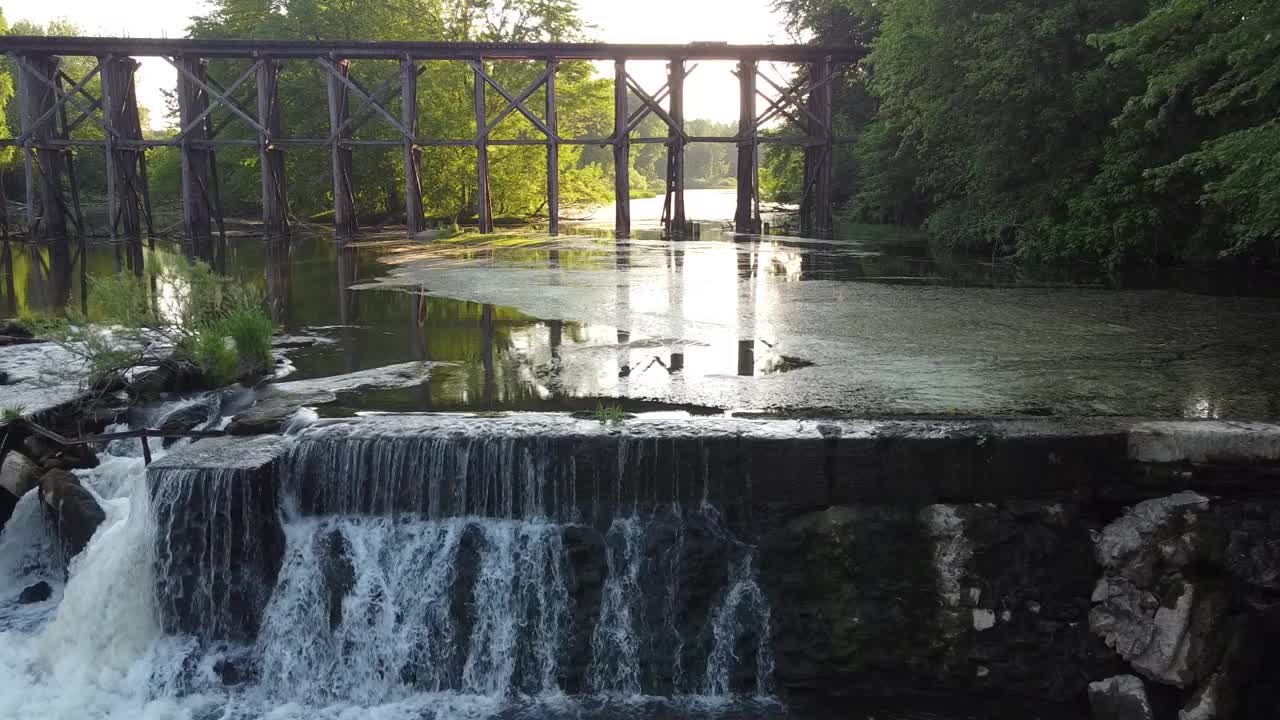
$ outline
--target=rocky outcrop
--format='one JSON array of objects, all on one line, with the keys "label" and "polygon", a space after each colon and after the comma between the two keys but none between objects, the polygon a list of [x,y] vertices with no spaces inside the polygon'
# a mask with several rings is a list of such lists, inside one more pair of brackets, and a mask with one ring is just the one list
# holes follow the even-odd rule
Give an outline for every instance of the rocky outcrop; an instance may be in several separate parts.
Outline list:
[{"label": "rocky outcrop", "polygon": [[1142,680],[1132,675],[1121,675],[1090,683],[1088,689],[1089,700],[1094,720],[1154,720],[1154,714]]},{"label": "rocky outcrop", "polygon": [[86,547],[98,527],[105,519],[105,513],[89,491],[83,487],[76,476],[66,470],[54,469],[45,473],[40,482],[41,499],[51,511],[68,559],[77,555]]}]

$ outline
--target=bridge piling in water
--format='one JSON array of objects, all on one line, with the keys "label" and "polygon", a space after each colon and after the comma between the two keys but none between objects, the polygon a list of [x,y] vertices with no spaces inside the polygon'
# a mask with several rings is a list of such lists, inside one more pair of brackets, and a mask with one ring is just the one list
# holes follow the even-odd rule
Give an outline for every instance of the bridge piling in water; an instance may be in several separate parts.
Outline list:
[{"label": "bridge piling in water", "polygon": [[212,191],[215,186],[213,171],[215,160],[214,151],[205,144],[210,139],[209,104],[208,92],[201,86],[207,84],[207,61],[202,58],[180,57],[176,61],[182,66],[178,76],[177,96],[179,108],[183,219],[184,233],[187,238],[197,240],[210,237],[212,233],[213,196]]},{"label": "bridge piling in water", "polygon": [[[73,150],[106,152],[110,234],[134,239],[152,225],[145,154],[151,147],[177,147],[182,161],[182,226],[187,239],[201,240],[222,226],[215,150],[226,146],[257,146],[261,179],[262,231],[267,236],[286,235],[290,229],[285,153],[298,148],[328,148],[333,165],[334,225],[340,236],[356,231],[354,156],[356,147],[396,148],[403,157],[405,228],[411,235],[425,229],[421,177],[422,147],[476,148],[475,210],[480,232],[494,230],[489,146],[543,146],[546,150],[546,211],[551,235],[561,231],[560,149],[564,145],[611,146],[615,163],[616,235],[631,236],[629,156],[634,143],[661,143],[668,149],[663,226],[668,234],[683,235],[687,229],[685,151],[690,143],[734,143],[737,147],[737,197],[734,226],[738,233],[757,233],[761,227],[758,173],[760,144],[798,145],[805,155],[800,218],[806,234],[831,232],[831,167],[834,145],[849,140],[835,137],[831,126],[832,84],[838,66],[857,62],[864,53],[858,48],[787,45],[739,46],[716,43],[681,45],[618,45],[587,43],[480,43],[228,40],[32,37],[9,36],[5,48],[18,69],[19,135],[0,139],[0,147],[19,147],[25,164],[27,234],[47,238],[66,238],[70,216],[80,236],[88,232],[79,215]],[[614,61],[614,126],[608,137],[561,137],[555,72],[562,61]],[[466,138],[432,138],[419,135],[418,78],[432,61],[466,62],[472,69],[476,134]],[[686,77],[704,60],[734,60],[740,92],[739,131],[728,137],[692,137],[685,128]],[[330,129],[325,138],[290,137],[285,131],[279,94],[282,62],[310,62],[324,69]],[[178,70],[179,128],[168,137],[143,137],[134,81],[137,57],[162,57]],[[519,94],[497,82],[488,64],[506,61],[543,63],[545,71]],[[650,95],[627,70],[631,60],[667,62],[668,83]],[[368,59],[398,63],[377,92],[364,91],[350,70]],[[503,119],[517,110],[545,137],[493,138],[492,133]],[[358,129],[375,114],[398,130],[395,139],[353,139]],[[801,68],[787,88],[771,80],[760,63],[787,62]],[[82,79],[65,74],[61,57],[93,57],[98,64]],[[209,65],[212,61],[237,63],[238,78],[225,86],[216,81]],[[666,125],[660,137],[631,137],[649,114]],[[243,109],[235,99],[237,89],[252,82],[257,108]],[[102,140],[73,133],[88,120],[104,129]],[[224,127],[239,119],[254,138],[225,136]],[[535,114],[526,103],[542,87],[546,104]],[[499,113],[486,102],[490,88],[506,101]],[[93,98],[91,81],[101,74],[101,98]],[[768,83],[779,95],[762,93],[757,81]],[[388,104],[399,93],[399,113]],[[757,115],[757,95],[768,105]],[[306,76],[290,73],[288,83]]]},{"label": "bridge piling in water", "polygon": [[332,162],[335,231],[340,236],[350,236],[357,231],[354,196],[352,185],[353,173],[352,150],[346,142],[351,139],[349,119],[350,113],[348,100],[349,62],[332,56],[324,66],[327,71],[327,91],[330,126],[330,146]]},{"label": "bridge piling in water", "polygon": [[282,114],[277,89],[280,69],[278,59],[264,58],[257,63],[257,123],[262,193],[262,215],[264,236],[273,237],[289,234],[288,212],[288,201],[284,151],[273,142],[282,135]]}]

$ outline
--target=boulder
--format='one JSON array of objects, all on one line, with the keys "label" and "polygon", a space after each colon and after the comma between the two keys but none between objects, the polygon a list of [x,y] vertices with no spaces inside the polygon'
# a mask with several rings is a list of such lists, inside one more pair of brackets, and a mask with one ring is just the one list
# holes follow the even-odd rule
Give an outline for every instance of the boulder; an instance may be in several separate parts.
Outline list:
[{"label": "boulder", "polygon": [[1227,620],[1228,598],[1220,589],[1183,579],[1169,580],[1160,597],[1121,578],[1109,578],[1100,583],[1093,598],[1101,601],[1089,613],[1090,627],[1147,679],[1182,688],[1193,687],[1213,670],[1223,647],[1223,629]]},{"label": "boulder", "polygon": [[1094,720],[1154,720],[1154,714],[1142,680],[1132,675],[1119,675],[1088,684],[1088,694]]},{"label": "boulder", "polygon": [[26,587],[19,595],[17,599],[17,604],[30,604],[47,601],[52,596],[52,589],[48,582],[41,581],[33,585]]},{"label": "boulder", "polygon": [[1208,497],[1192,492],[1182,492],[1173,495],[1142,502],[1127,511],[1124,516],[1108,525],[1097,537],[1095,551],[1099,564],[1143,587],[1150,585],[1166,571],[1185,567],[1211,554],[1213,540],[1212,523],[1207,517],[1210,503]]},{"label": "boulder", "polygon": [[41,435],[33,434],[24,439],[24,449],[31,458],[36,458],[43,469],[59,468],[67,470],[92,468],[98,465],[96,454],[86,445],[80,444],[63,445]]},{"label": "boulder", "polygon": [[161,362],[156,368],[139,374],[129,383],[129,390],[134,397],[144,399],[158,399],[163,393],[170,392],[182,393],[207,389],[210,383],[198,366],[184,359],[170,357]]},{"label": "boulder", "polygon": [[21,452],[12,451],[5,454],[4,459],[0,466],[0,487],[7,491],[13,498],[20,498],[39,483],[41,469],[37,463]]},{"label": "boulder", "polygon": [[77,477],[66,470],[54,469],[45,473],[40,483],[42,500],[53,513],[68,558],[78,555],[87,545],[97,528],[105,519],[105,513],[89,491],[82,487]]}]

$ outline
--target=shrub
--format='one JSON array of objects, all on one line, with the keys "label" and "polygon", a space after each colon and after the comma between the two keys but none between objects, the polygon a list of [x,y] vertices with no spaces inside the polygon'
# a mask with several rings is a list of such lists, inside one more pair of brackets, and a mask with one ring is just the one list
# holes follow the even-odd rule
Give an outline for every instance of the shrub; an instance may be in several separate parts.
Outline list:
[{"label": "shrub", "polygon": [[242,371],[250,374],[264,371],[270,367],[272,358],[271,339],[275,329],[272,319],[261,307],[245,305],[237,308],[228,313],[221,324],[224,331],[233,341]]}]

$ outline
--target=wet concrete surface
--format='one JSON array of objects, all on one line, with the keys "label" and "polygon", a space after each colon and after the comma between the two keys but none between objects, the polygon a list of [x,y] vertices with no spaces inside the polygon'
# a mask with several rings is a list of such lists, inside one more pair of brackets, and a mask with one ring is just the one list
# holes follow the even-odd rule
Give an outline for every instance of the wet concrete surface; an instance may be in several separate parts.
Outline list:
[{"label": "wet concrete surface", "polygon": [[[1220,272],[1115,279],[1063,270],[1029,272],[1011,264],[938,253],[916,236],[891,229],[852,229],[835,240],[731,235],[722,223],[704,223],[699,241],[663,241],[653,230],[640,230],[638,239],[618,242],[602,230],[579,226],[557,239],[527,231],[416,242],[390,232],[340,244],[327,234],[299,232],[290,240],[271,242],[247,235],[203,246],[162,243],[136,260],[146,266],[192,254],[262,290],[283,333],[293,338],[285,352],[295,370],[288,381],[321,378],[409,362],[439,363],[421,383],[353,390],[321,413],[341,415],[357,410],[593,410],[603,402],[638,412],[678,407],[700,412],[877,415],[1014,415],[1269,418],[1280,414],[1280,297],[1230,295],[1263,292],[1274,285]],[[51,253],[46,246],[13,244],[5,271],[18,282],[0,284],[0,316],[82,302],[87,277],[128,269],[116,244],[88,245],[84,259]]]}]

